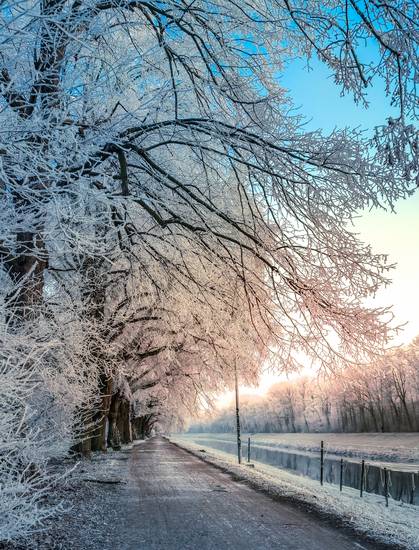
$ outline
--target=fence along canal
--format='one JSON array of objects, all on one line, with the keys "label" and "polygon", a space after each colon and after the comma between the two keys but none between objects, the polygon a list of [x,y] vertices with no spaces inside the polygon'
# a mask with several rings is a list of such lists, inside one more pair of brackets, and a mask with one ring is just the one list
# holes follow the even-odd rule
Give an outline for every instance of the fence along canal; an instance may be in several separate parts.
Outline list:
[{"label": "fence along canal", "polygon": [[[419,465],[410,464],[406,465],[374,462],[365,460],[362,489],[359,493],[366,492],[385,496],[386,490],[390,498],[419,506]],[[250,450],[250,456],[252,460],[283,469],[289,470],[319,481],[321,477],[321,449],[316,453],[309,451],[301,451],[265,446],[258,443],[251,443]],[[344,459],[342,468],[342,457],[328,453],[326,443],[323,461],[323,482],[340,485],[342,469],[342,486],[361,490],[362,460]],[[237,444],[233,441],[223,439],[194,437],[193,441],[198,444],[233,454],[237,454]],[[242,456],[245,461],[248,457],[248,446],[242,446]]]}]

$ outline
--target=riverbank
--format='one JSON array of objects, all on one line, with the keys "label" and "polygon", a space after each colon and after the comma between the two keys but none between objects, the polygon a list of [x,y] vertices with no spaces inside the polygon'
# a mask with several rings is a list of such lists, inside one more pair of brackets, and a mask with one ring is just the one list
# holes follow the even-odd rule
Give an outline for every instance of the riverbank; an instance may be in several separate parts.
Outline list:
[{"label": "riverbank", "polygon": [[239,466],[234,456],[219,450],[193,443],[190,437],[173,436],[170,440],[212,464],[246,481],[255,487],[281,499],[287,499],[308,507],[319,513],[338,520],[342,526],[348,527],[363,536],[368,537],[392,548],[402,548],[413,550],[419,550],[419,511],[417,507],[391,500],[387,509],[383,498],[372,494],[364,494],[363,498],[359,498],[359,491],[347,487],[341,494],[338,486],[326,484],[321,488],[318,482],[274,467],[259,463],[254,463],[254,468],[250,468],[245,464]]}]

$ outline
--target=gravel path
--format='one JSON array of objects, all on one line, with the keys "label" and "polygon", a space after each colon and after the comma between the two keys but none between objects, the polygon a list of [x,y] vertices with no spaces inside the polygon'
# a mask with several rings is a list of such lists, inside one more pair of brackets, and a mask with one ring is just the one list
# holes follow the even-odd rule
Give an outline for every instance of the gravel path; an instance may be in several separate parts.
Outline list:
[{"label": "gravel path", "polygon": [[141,549],[154,550],[234,550],[278,549],[291,550],[347,550],[372,549],[372,546],[355,541],[346,534],[290,506],[274,501],[267,496],[255,491],[243,483],[234,480],[229,476],[160,438],[153,438],[143,445],[134,449],[129,464],[129,482],[125,489],[124,512],[120,526],[124,535],[115,540],[115,548],[127,550]]},{"label": "gravel path", "polygon": [[327,522],[292,505],[273,500],[268,496],[255,490],[161,438],[156,437],[127,450],[98,457],[94,464],[83,464],[77,482],[68,488],[64,499],[72,504],[72,510],[53,523],[52,530],[32,540],[32,545],[23,547],[40,550],[225,550],[378,550],[379,546],[363,542]]}]

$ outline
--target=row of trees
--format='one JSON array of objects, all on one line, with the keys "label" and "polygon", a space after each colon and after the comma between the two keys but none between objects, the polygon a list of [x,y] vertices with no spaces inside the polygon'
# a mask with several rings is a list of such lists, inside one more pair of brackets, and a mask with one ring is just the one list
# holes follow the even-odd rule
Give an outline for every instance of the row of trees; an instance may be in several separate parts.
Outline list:
[{"label": "row of trees", "polygon": [[[419,431],[419,337],[410,344],[389,353],[371,364],[355,367],[348,367],[331,377],[325,378],[302,377],[291,381],[278,383],[271,387],[266,396],[260,397],[244,396],[241,401],[241,421],[243,430],[250,432],[392,432]],[[233,406],[221,411],[216,417],[195,423],[189,429],[193,432],[234,432],[235,420]]]},{"label": "row of trees", "polygon": [[[51,483],[48,461],[71,451],[86,454],[147,434],[156,423],[175,425],[222,387],[231,385],[235,363],[240,364],[244,379],[251,383],[274,351],[277,368],[296,369],[300,353],[315,357],[320,365],[334,366],[344,356],[360,359],[383,346],[389,337],[387,311],[363,307],[364,300],[386,281],[385,257],[373,254],[351,231],[352,212],[407,197],[415,188],[417,139],[410,121],[414,115],[414,73],[417,67],[415,2],[403,0],[392,6],[355,0],[326,2],[276,0],[239,3],[233,0],[85,0],[1,0],[0,5],[0,212],[0,541],[29,535],[52,510],[43,498]],[[365,101],[368,87],[376,76],[383,78],[400,116],[376,130],[373,144],[356,131],[307,132],[275,78],[284,59],[314,55],[327,64],[344,92],[352,93],[356,101]],[[364,39],[374,42],[375,54],[365,60]]]}]

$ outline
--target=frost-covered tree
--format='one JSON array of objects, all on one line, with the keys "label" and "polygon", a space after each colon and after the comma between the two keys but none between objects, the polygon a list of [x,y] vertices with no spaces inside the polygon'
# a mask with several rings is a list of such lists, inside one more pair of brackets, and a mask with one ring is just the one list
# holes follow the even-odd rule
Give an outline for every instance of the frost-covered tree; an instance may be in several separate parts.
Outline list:
[{"label": "frost-covered tree", "polygon": [[[54,401],[66,420],[55,429],[57,437],[75,426],[100,429],[94,448],[103,448],[107,422],[115,433],[117,393],[126,397],[145,390],[141,385],[154,384],[160,406],[170,418],[180,401],[191,405],[196,397],[231,379],[231,362],[240,359],[243,374],[253,378],[257,359],[274,350],[278,367],[294,369],[302,352],[328,367],[345,356],[355,359],[380,348],[387,338],[385,311],[365,308],[362,301],[385,281],[385,261],[360,242],[350,229],[354,210],[389,203],[412,192],[417,169],[417,141],[412,127],[416,57],[415,2],[400,1],[392,5],[356,1],[302,2],[275,0],[239,4],[231,0],[149,1],[8,0],[0,2],[2,22],[0,33],[0,91],[1,95],[0,198],[1,321],[6,341],[12,336],[49,353],[36,363],[36,376],[28,386],[31,419],[39,399]],[[385,78],[389,94],[400,109],[400,117],[377,131],[374,150],[355,130],[337,130],[329,135],[304,131],[302,118],[291,115],[291,101],[275,80],[284,59],[316,55],[334,71],[337,83],[361,101],[374,77]],[[12,364],[26,365],[24,347],[4,347],[5,375]],[[23,417],[23,403],[17,415],[10,415],[0,436],[7,441]],[[373,43],[380,56],[364,61],[364,41]],[[62,373],[61,383],[52,382],[56,373]],[[31,434],[27,421],[22,434]]]},{"label": "frost-covered tree", "polygon": [[[394,432],[417,431],[419,427],[419,388],[418,384],[419,368],[418,337],[408,345],[390,350],[381,357],[368,364],[358,365],[350,365],[334,376],[322,377],[308,376],[280,382],[271,387],[266,396],[258,397],[244,396],[241,405],[241,417],[243,430],[254,432]],[[234,413],[231,406],[215,415],[208,414],[193,423],[191,430],[222,432],[232,431],[234,427]]]},{"label": "frost-covered tree", "polygon": [[[5,3],[2,80],[4,105],[2,116],[5,140],[2,156],[9,216],[14,224],[11,241],[2,242],[10,278],[24,282],[11,304],[18,312],[29,310],[40,295],[49,258],[46,240],[47,215],[59,197],[80,197],[84,188],[107,209],[123,243],[139,239],[150,251],[156,236],[145,233],[132,217],[134,205],[146,213],[161,233],[174,233],[218,255],[225,264],[244,278],[247,270],[224,247],[230,245],[259,259],[265,266],[263,282],[276,304],[282,338],[330,360],[330,344],[325,341],[323,328],[327,324],[349,348],[355,339],[368,348],[368,339],[378,339],[381,328],[374,322],[375,314],[360,307],[359,297],[373,292],[381,281],[382,260],[360,245],[347,228],[354,209],[403,196],[410,187],[394,168],[376,164],[357,133],[337,130],[330,136],[302,132],[300,119],[290,116],[288,103],[273,76],[281,68],[279,50],[285,42],[283,56],[316,52],[336,71],[337,79],[359,99],[373,74],[380,70],[403,114],[412,115],[412,93],[408,93],[415,66],[414,3],[403,2],[395,9],[353,2],[313,3],[268,2],[242,8],[227,0],[212,2],[72,2],[68,1]],[[362,40],[369,36],[382,50],[383,60],[374,65],[361,63]]]}]

